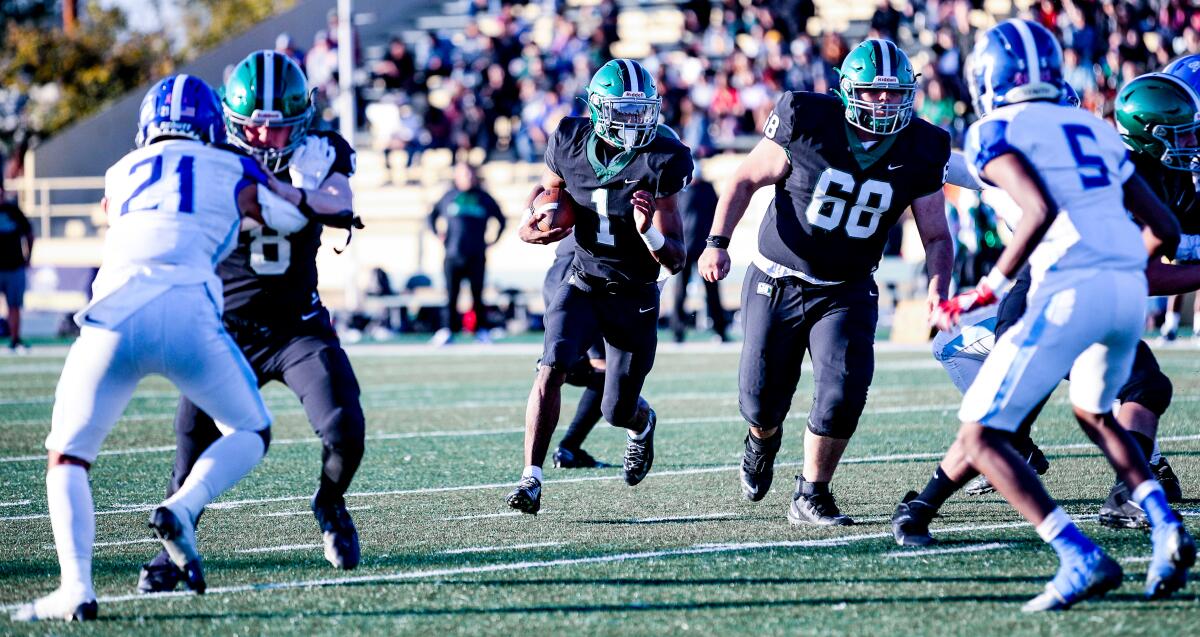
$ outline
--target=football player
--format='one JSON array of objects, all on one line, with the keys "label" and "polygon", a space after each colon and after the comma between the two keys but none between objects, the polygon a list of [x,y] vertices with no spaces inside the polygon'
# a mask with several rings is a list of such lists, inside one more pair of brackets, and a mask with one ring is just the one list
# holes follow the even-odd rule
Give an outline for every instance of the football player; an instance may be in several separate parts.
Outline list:
[{"label": "football player", "polygon": [[815,393],[804,437],[804,465],[787,516],[792,524],[848,525],[854,522],[838,508],[828,485],[862,414],[874,369],[873,345],[878,314],[878,289],[871,275],[880,261],[889,230],[910,205],[925,248],[928,274],[941,282],[930,301],[944,299],[953,259],[942,188],[950,150],[949,134],[912,114],[917,79],[907,55],[890,41],[871,38],[852,50],[841,65],[838,97],[805,92],[784,92],[764,127],[764,136],[741,165],[720,202],[700,268],[706,281],[719,281],[729,273],[728,242],[755,190],[774,184],[775,196],[759,229],[759,253],[747,270],[742,302],[745,335],[739,371],[739,410],[749,424],[740,476],[743,495],[752,502],[762,500],[772,484],[774,462],[781,445],[782,428],[798,383],[804,351],[808,351],[814,370]]},{"label": "football player", "polygon": [[194,522],[202,508],[252,470],[264,455],[271,421],[246,360],[221,324],[221,287],[213,265],[230,252],[244,214],[258,223],[266,221],[285,231],[298,229],[305,221],[299,212],[265,187],[269,179],[254,160],[212,146],[226,138],[219,103],[213,90],[199,78],[179,74],[159,81],[142,100],[135,149],[106,172],[103,206],[109,218],[102,264],[93,286],[93,300],[74,318],[82,330],[69,353],[57,387],[48,448],[47,500],[61,572],[61,586],[54,592],[16,610],[14,621],[96,619],[98,609],[92,581],[92,554],[95,531],[94,508],[88,474],[103,441],[124,410],[141,377],[161,373],[187,397],[211,412],[221,424],[211,444],[200,454],[194,470],[152,514],[149,523],[163,543],[169,561],[193,591],[204,592],[205,582],[195,542]]},{"label": "football player", "polygon": [[[338,134],[310,129],[314,108],[305,75],[291,58],[271,50],[255,51],[236,66],[222,89],[222,106],[230,142],[260,160],[273,173],[272,184],[310,219],[298,232],[283,234],[264,227],[240,233],[235,251],[217,267],[224,286],[225,325],[249,361],[258,385],[280,380],[299,396],[312,427],[323,443],[321,473],[311,507],[323,536],[325,558],[338,569],[353,569],[359,561],[359,537],[343,497],[362,459],[365,427],[356,377],[317,292],[316,256],[325,224],[343,228],[360,227],[351,211],[353,202],[349,179],[354,170],[354,151]],[[177,489],[218,434],[211,415],[185,397],[178,407],[175,424],[178,447],[171,491]],[[142,567],[137,590],[148,593],[174,590],[181,575],[163,553]]]},{"label": "football player", "polygon": [[[938,328],[949,329],[963,313],[996,302],[1026,260],[1031,264],[1034,283],[1023,318],[1000,337],[965,395],[959,414],[962,426],[942,466],[951,458],[986,477],[1058,553],[1061,567],[1044,592],[1025,604],[1024,611],[1061,610],[1120,586],[1122,568],[1084,535],[1046,492],[1036,474],[1014,450],[1008,438],[1069,371],[1074,412],[1083,430],[1101,449],[1151,522],[1153,552],[1144,589],[1148,597],[1163,597],[1182,587],[1195,556],[1194,542],[1168,504],[1135,440],[1117,424],[1110,407],[1129,374],[1141,335],[1146,294],[1147,255],[1175,254],[1180,225],[1135,172],[1120,138],[1106,123],[1083,111],[1058,104],[1062,94],[1061,49],[1049,31],[1033,22],[1012,19],[986,31],[972,54],[968,75],[977,111],[984,116],[968,132],[965,153],[970,167],[982,180],[1005,190],[1022,210],[1011,241],[993,269],[975,289],[941,303],[931,317]],[[1125,213],[1126,206],[1146,227],[1141,232]]]},{"label": "football player", "polygon": [[[676,194],[685,187],[693,168],[690,152],[667,127],[658,124],[661,101],[653,77],[636,60],[618,59],[607,62],[594,74],[586,90],[590,117],[565,117],[548,142],[545,157],[547,170],[529,197],[530,205],[543,189],[564,188],[576,204],[574,231],[577,244],[571,270],[547,309],[544,351],[528,402],[524,454],[525,470],[507,500],[510,507],[532,515],[541,508],[541,469],[559,416],[561,388],[568,372],[599,333],[605,341],[606,366],[601,411],[608,423],[627,430],[628,438],[623,464],[624,479],[631,487],[643,481],[654,460],[655,412],[639,393],[655,359],[660,290],[657,281],[662,268],[678,273],[684,261],[681,220],[676,205]],[[563,227],[541,232],[536,225],[546,214],[531,214],[519,232],[523,241],[542,244],[561,240],[570,231]]]}]

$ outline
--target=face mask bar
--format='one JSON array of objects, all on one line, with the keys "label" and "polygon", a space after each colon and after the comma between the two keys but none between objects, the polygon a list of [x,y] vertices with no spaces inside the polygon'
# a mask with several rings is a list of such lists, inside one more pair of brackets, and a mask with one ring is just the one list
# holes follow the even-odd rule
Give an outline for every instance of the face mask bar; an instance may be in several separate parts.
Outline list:
[{"label": "face mask bar", "polygon": [[[875,134],[886,135],[897,133],[910,123],[913,112],[916,88],[916,84],[892,84],[852,83],[846,91],[848,110],[852,110],[854,115],[850,120],[852,124],[861,129]],[[872,90],[902,93],[902,100],[894,105],[864,100],[860,96],[861,90]]]},{"label": "face mask bar", "polygon": [[[302,114],[288,118],[282,116],[276,111],[263,112],[259,111],[248,117],[226,110],[229,138],[234,145],[250,154],[263,163],[266,168],[276,174],[287,168],[293,153],[303,143],[308,131],[308,125],[314,111],[311,107]],[[287,144],[281,149],[259,147],[251,144],[245,137],[244,126],[263,126],[274,127],[292,126]]]},{"label": "face mask bar", "polygon": [[[1171,169],[1200,173],[1200,139],[1196,136],[1200,135],[1200,119],[1186,124],[1176,125],[1155,125],[1150,128],[1151,135],[1163,143],[1164,151],[1160,158],[1164,166]],[[1186,136],[1190,136],[1190,145],[1181,145],[1180,140]]]},{"label": "face mask bar", "polygon": [[598,123],[607,133],[610,139],[617,141],[619,146],[628,149],[643,147],[652,141],[657,129],[660,106],[660,99],[623,97],[619,98],[602,99],[598,106]]}]

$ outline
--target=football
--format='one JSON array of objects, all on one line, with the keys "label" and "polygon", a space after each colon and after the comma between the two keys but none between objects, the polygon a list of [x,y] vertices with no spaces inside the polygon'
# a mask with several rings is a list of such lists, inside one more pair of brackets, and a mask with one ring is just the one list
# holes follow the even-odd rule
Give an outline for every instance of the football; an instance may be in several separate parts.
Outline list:
[{"label": "football", "polygon": [[532,204],[534,215],[545,214],[545,218],[539,221],[537,225],[538,229],[545,232],[555,228],[571,228],[575,222],[574,203],[569,193],[565,189],[551,188],[538,194]]}]

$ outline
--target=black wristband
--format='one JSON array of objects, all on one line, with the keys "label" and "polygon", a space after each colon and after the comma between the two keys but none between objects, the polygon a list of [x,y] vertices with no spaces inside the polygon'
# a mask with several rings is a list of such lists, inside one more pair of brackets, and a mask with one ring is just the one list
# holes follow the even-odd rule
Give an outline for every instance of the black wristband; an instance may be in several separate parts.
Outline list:
[{"label": "black wristband", "polygon": [[718,235],[709,235],[706,240],[707,246],[720,249],[727,249],[731,238]]}]

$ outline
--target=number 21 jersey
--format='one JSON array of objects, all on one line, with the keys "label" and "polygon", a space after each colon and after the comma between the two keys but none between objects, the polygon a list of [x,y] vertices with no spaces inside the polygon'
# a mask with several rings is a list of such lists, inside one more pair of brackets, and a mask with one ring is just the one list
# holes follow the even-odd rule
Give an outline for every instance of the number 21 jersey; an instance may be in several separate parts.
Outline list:
[{"label": "number 21 jersey", "polygon": [[889,231],[912,201],[941,189],[950,155],[950,138],[946,132],[916,117],[902,130],[865,147],[845,120],[842,102],[836,97],[806,92],[784,92],[764,126],[764,136],[787,151],[791,166],[787,176],[775,184],[775,195],[760,226],[759,250],[764,258],[818,280],[834,282],[854,280],[869,276],[881,259]]}]

